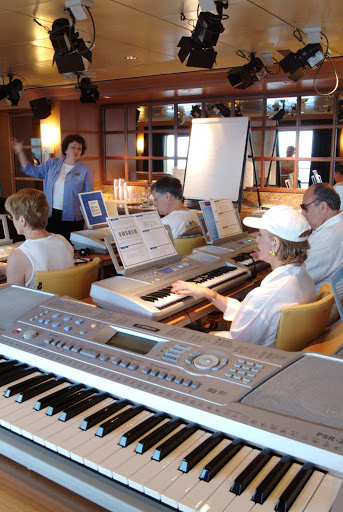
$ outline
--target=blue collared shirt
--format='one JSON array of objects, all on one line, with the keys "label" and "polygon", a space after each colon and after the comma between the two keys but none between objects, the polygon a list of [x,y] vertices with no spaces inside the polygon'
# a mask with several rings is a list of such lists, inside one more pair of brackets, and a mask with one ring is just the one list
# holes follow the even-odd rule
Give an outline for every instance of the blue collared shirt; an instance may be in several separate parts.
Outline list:
[{"label": "blue collared shirt", "polygon": [[[62,221],[83,220],[78,194],[94,190],[92,174],[91,170],[82,163],[78,161],[70,172],[66,176],[65,180],[63,204]],[[39,166],[35,166],[30,163],[27,164],[25,168],[21,167],[21,171],[27,175],[39,178],[44,179],[44,193],[46,194],[50,207],[50,217],[52,212],[53,188],[58,177],[64,159],[55,158],[48,160]]]}]

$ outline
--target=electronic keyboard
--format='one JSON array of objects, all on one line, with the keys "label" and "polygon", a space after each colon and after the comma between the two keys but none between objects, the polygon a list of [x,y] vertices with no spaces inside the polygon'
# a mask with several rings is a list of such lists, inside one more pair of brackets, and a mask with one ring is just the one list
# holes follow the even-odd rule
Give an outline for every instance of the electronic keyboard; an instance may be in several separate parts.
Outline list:
[{"label": "electronic keyboard", "polygon": [[20,246],[22,242],[15,242],[17,243],[13,243],[6,245],[0,245],[0,262],[6,262],[10,253],[15,249]]},{"label": "electronic keyboard", "polygon": [[247,280],[251,275],[250,271],[243,265],[230,260],[203,253],[195,253],[175,262],[165,265],[155,265],[143,270],[137,271],[124,276],[117,276],[96,282],[91,285],[90,295],[95,302],[103,308],[126,312],[133,312],[140,316],[145,316],[160,320],[202,301],[204,299],[187,296],[182,296],[171,293],[171,285],[178,279],[195,282],[219,291],[227,290]]},{"label": "electronic keyboard", "polygon": [[225,340],[218,337],[146,320],[142,322],[133,316],[108,311],[54,297],[49,298],[25,313],[4,331],[0,339],[0,445],[1,453],[113,512],[179,510],[185,512],[214,512],[269,511],[339,512],[343,506],[343,419],[342,404],[343,359],[307,353],[294,354],[252,344]]},{"label": "electronic keyboard", "polygon": [[244,265],[252,271],[260,270],[269,267],[267,263],[259,260],[255,260],[249,255],[257,249],[257,244],[256,239],[257,233],[246,235],[248,234],[233,237],[233,239],[224,241],[216,240],[216,244],[208,244],[194,249],[194,253],[199,251],[203,252],[229,258],[235,262]]},{"label": "electronic keyboard", "polygon": [[104,239],[105,237],[112,236],[111,231],[109,227],[102,227],[104,228],[91,229],[87,229],[79,231],[72,232],[70,236],[70,241],[74,246],[75,250],[85,249],[87,248],[95,252],[104,254],[108,253],[108,251]]}]

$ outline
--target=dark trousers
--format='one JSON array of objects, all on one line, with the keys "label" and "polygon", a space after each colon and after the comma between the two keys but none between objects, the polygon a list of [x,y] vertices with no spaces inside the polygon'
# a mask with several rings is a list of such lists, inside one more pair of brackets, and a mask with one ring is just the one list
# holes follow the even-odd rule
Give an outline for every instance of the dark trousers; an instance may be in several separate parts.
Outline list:
[{"label": "dark trousers", "polygon": [[62,210],[52,209],[52,214],[50,218],[49,216],[47,227],[47,231],[57,234],[61,234],[63,236],[69,241],[70,239],[70,233],[74,231],[78,231],[83,229],[84,225],[84,220],[76,221],[77,220],[71,221],[62,221]]}]

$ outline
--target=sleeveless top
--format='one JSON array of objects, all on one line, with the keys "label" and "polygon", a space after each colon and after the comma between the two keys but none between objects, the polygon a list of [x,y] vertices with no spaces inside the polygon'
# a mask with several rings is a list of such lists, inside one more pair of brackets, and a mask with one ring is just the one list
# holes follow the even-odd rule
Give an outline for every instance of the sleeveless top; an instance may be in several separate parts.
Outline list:
[{"label": "sleeveless top", "polygon": [[25,287],[31,288],[35,288],[35,275],[36,271],[42,271],[63,270],[73,267],[74,263],[74,252],[72,247],[63,236],[56,234],[51,234],[50,236],[34,240],[27,240],[20,245],[16,250],[21,250],[30,260],[32,267],[32,273],[29,279],[25,283]]}]

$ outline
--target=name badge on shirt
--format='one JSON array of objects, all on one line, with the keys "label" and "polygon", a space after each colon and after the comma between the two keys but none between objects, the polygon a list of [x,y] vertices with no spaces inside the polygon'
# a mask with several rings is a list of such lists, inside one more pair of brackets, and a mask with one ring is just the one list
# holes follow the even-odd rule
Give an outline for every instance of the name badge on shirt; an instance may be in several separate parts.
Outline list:
[{"label": "name badge on shirt", "polygon": [[80,176],[80,173],[79,172],[75,172],[74,175],[75,176]]}]

